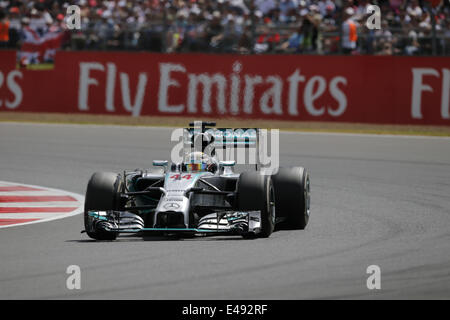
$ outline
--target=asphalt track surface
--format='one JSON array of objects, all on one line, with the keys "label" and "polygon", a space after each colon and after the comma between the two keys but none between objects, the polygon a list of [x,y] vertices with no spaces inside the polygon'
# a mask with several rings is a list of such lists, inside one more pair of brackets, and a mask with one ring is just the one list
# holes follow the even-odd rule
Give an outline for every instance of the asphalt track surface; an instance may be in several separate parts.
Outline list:
[{"label": "asphalt track surface", "polygon": [[[305,299],[355,299],[426,298],[450,299],[450,140],[446,138],[404,137],[325,134],[281,133],[281,165],[302,165],[309,170],[311,178],[312,213],[309,226],[303,231],[278,231],[267,239],[248,240],[221,237],[175,240],[124,237],[115,242],[94,242],[80,232],[83,228],[81,215],[43,223],[0,229],[0,299],[7,299],[98,299]],[[150,167],[152,159],[168,158],[170,129],[97,126],[43,125],[0,123],[0,180],[46,186],[83,194],[90,175],[96,171],[120,171],[125,168]],[[66,289],[66,267],[74,264],[81,267],[81,290]],[[368,265],[378,265],[381,269],[381,290],[367,290]]]}]

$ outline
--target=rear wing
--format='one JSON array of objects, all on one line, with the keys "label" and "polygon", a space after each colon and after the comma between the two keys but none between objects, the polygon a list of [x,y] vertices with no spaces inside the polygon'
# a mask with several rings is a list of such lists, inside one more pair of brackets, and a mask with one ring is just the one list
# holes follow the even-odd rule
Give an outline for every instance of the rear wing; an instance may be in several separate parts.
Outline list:
[{"label": "rear wing", "polygon": [[214,148],[217,160],[235,160],[237,164],[245,164],[254,165],[257,171],[260,163],[259,158],[260,134],[260,128],[214,128],[215,123],[196,122],[194,127],[192,123],[190,128],[184,128],[183,137],[183,147],[187,152],[193,149],[194,145],[193,140],[193,136],[196,134],[205,133],[210,135],[215,138],[213,142],[209,147]]}]

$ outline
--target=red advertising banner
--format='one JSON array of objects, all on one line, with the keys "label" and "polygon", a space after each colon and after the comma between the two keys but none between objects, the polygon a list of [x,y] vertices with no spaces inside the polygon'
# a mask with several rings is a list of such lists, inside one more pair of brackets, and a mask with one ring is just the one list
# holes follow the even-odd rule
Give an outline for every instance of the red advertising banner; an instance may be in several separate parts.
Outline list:
[{"label": "red advertising banner", "polygon": [[91,52],[57,52],[54,70],[43,71],[16,70],[14,51],[0,51],[0,111],[47,112],[101,114],[169,116],[228,117],[271,119],[302,121],[323,121],[406,124],[425,124],[450,125],[450,57],[346,56],[260,55],[159,54],[143,53]]}]

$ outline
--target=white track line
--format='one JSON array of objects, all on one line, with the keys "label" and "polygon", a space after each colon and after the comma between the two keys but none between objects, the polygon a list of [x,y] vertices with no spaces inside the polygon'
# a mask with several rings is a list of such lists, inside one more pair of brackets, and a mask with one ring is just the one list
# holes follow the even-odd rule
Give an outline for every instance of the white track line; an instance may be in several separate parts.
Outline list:
[{"label": "white track line", "polygon": [[[43,217],[43,219],[27,222],[15,224],[0,226],[0,229],[19,226],[51,221],[76,215],[83,212],[84,196],[74,193],[59,189],[51,188],[40,186],[17,183],[14,182],[0,181],[0,186],[24,186],[39,189],[44,189],[57,194],[71,196],[78,201],[43,202],[13,203],[1,203],[0,207],[35,207],[38,205],[41,207],[76,207],[75,211],[61,213],[57,212],[51,213],[28,213],[0,214],[0,219],[12,218],[21,219],[28,218],[30,219]],[[27,195],[31,195],[31,192],[27,192]],[[0,195],[5,193],[7,192],[0,192]]]},{"label": "white track line", "polygon": [[50,196],[55,195],[55,192],[50,190],[34,191],[1,191],[0,189],[0,196]]},{"label": "white track line", "polygon": [[[44,220],[49,221],[45,218],[49,218],[50,215],[52,217],[50,218],[61,217],[65,217],[65,214],[67,214],[67,212],[52,212],[50,213],[0,213],[0,219],[40,219],[42,223]],[[14,224],[10,226],[14,226],[17,224]],[[11,225],[7,225],[5,226],[9,226]]]},{"label": "white track line", "polygon": [[0,207],[77,207],[78,200],[76,201],[72,201],[62,202],[58,201],[42,202],[5,202],[0,204]]}]

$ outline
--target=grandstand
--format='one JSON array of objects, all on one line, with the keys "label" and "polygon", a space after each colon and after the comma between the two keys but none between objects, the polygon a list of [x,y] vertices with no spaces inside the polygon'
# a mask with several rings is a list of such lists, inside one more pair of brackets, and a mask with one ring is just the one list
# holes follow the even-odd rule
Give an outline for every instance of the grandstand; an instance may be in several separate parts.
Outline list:
[{"label": "grandstand", "polygon": [[[200,52],[246,54],[250,53],[263,54],[267,53],[314,54],[384,55],[435,56],[450,55],[450,1],[400,0],[290,0],[114,0],[109,1],[91,0],[62,1],[58,0],[13,1],[0,1],[0,29],[3,35],[0,39],[0,47],[20,50],[19,59],[26,64],[53,61],[55,50],[118,50],[164,52]],[[69,30],[66,25],[67,9],[71,4],[80,7],[81,25],[80,30]],[[380,29],[367,28],[366,21],[372,15],[368,10],[369,5],[376,5],[380,10]],[[354,46],[346,49],[346,27],[355,25]]]}]

